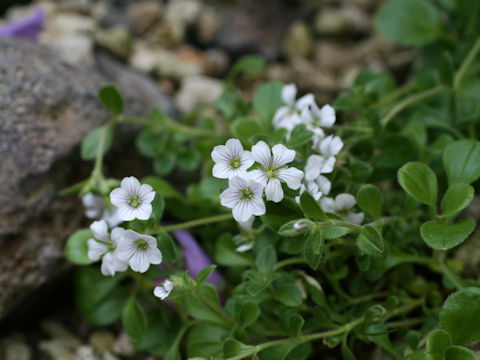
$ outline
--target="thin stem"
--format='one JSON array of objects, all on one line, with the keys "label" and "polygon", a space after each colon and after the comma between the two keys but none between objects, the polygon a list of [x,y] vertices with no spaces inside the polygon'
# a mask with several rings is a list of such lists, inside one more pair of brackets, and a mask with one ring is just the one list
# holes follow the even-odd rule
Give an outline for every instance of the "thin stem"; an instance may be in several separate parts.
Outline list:
[{"label": "thin stem", "polygon": [[446,265],[444,261],[440,261],[440,268],[442,272],[456,288],[458,290],[465,288],[466,286],[460,278]]},{"label": "thin stem", "polygon": [[477,40],[457,72],[455,75],[454,80],[454,90],[457,90],[460,85],[462,80],[471,64],[477,55],[480,50],[480,38]]},{"label": "thin stem", "polygon": [[155,233],[168,232],[181,229],[185,229],[203,225],[220,222],[222,221],[229,220],[233,218],[232,214],[224,214],[203,218],[189,221],[182,223],[172,225],[162,226],[157,227],[152,230],[151,233]]},{"label": "thin stem", "polygon": [[409,82],[398,88],[387,95],[375,104],[376,107],[382,107],[408,92],[416,86],[415,82]]},{"label": "thin stem", "polygon": [[414,319],[409,319],[394,321],[385,324],[386,328],[390,328],[411,327],[417,325],[422,324],[426,321],[425,320],[424,318],[412,318]]},{"label": "thin stem", "polygon": [[305,263],[305,261],[303,257],[292,257],[294,258],[290,258],[277,262],[274,268],[274,272],[275,271],[283,267],[294,264],[298,264]]},{"label": "thin stem", "polygon": [[367,295],[355,298],[351,298],[350,300],[345,301],[341,308],[356,305],[373,300],[377,298],[381,298],[389,295],[389,293],[387,292],[381,292],[379,293],[369,294]]},{"label": "thin stem", "polygon": [[441,92],[447,89],[446,87],[442,85],[423,92],[418,93],[407,98],[400,102],[391,109],[384,118],[380,121],[381,125],[385,127],[396,115],[410,105]]},{"label": "thin stem", "polygon": [[100,136],[97,149],[94,167],[92,171],[92,177],[96,180],[94,181],[100,180],[98,179],[102,177],[102,170],[104,150],[105,143],[107,134],[110,129],[111,126],[113,126],[113,122],[109,122],[111,123],[106,124]]}]

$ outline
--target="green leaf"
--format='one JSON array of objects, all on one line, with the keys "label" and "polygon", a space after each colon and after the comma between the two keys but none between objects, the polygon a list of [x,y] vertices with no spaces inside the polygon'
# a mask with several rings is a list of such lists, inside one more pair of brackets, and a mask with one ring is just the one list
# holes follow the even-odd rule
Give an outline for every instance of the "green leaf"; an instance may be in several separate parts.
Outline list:
[{"label": "green leaf", "polygon": [[480,118],[480,80],[474,80],[476,81],[466,83],[461,85],[455,92],[455,110],[456,120],[459,122],[478,121]]},{"label": "green leaf", "polygon": [[232,67],[227,77],[227,81],[234,81],[239,74],[243,72],[259,72],[263,70],[266,66],[266,62],[264,58],[258,55],[253,54],[251,55],[247,55],[242,57],[237,61],[235,63]]},{"label": "green leaf", "polygon": [[108,111],[114,115],[119,115],[123,113],[124,107],[124,101],[122,96],[114,85],[108,85],[101,88],[99,92],[99,97],[102,104]]},{"label": "green leaf", "polygon": [[[83,140],[81,146],[81,156],[83,160],[91,160],[96,158],[98,148],[101,137],[105,136],[103,150],[104,155],[110,148],[112,143],[113,137],[113,127],[106,124],[95,129],[89,132]],[[105,135],[102,135],[105,131]]]},{"label": "green leaf", "polygon": [[199,285],[206,281],[210,275],[215,269],[217,266],[214,264],[212,264],[204,268],[197,274],[196,281],[198,285]]},{"label": "green leaf", "polygon": [[177,261],[177,253],[175,244],[171,236],[168,233],[164,232],[157,237],[157,245],[162,255],[162,264],[171,264]]},{"label": "green leaf", "polygon": [[362,230],[357,239],[357,245],[360,250],[369,255],[376,256],[381,255],[384,251],[385,248],[382,236],[377,229],[369,225],[367,225],[362,228]]},{"label": "green leaf", "polygon": [[437,179],[432,169],[423,163],[419,162],[409,162],[400,168],[398,172],[398,180],[403,189],[411,196],[422,203],[435,207],[437,200]]},{"label": "green leaf", "polygon": [[380,323],[372,323],[367,326],[366,332],[368,339],[381,347],[389,353],[396,356],[396,351],[389,338],[388,331],[384,324]]},{"label": "green leaf", "polygon": [[162,194],[164,198],[168,199],[171,198],[182,198],[182,196],[171,184],[164,180],[157,177],[151,176],[143,179],[142,178],[142,183],[151,185],[153,189],[153,190]]},{"label": "green leaf", "polygon": [[260,116],[263,123],[269,126],[271,124],[274,114],[283,103],[281,98],[281,94],[283,86],[280,82],[267,82],[258,88],[255,93],[253,97],[253,106],[255,110]]},{"label": "green leaf", "polygon": [[459,346],[450,346],[452,347],[448,348],[445,354],[445,359],[443,360],[478,360],[478,358],[473,351],[465,347]]},{"label": "green leaf", "polygon": [[443,154],[443,161],[447,174],[449,184],[461,183],[470,184],[480,177],[480,143],[475,140],[459,140],[448,145]]},{"label": "green leaf", "polygon": [[157,155],[154,160],[154,168],[155,172],[159,175],[166,175],[170,173],[174,168],[177,160],[177,157],[175,153],[165,151],[161,154]]},{"label": "green leaf", "polygon": [[422,0],[393,0],[385,3],[380,9],[375,17],[375,27],[380,34],[392,42],[403,45],[422,46],[427,44],[437,39],[440,35],[442,31],[442,23],[441,14],[431,2]]},{"label": "green leaf", "polygon": [[356,358],[355,356],[348,346],[347,339],[348,339],[347,334],[343,336],[341,348],[342,355],[344,360],[356,360]]},{"label": "green leaf", "polygon": [[223,358],[223,342],[226,337],[230,335],[231,329],[210,323],[203,322],[193,326],[189,332],[187,338],[187,356],[189,359],[197,357],[201,357],[210,359],[212,357],[219,358]]},{"label": "green leaf", "polygon": [[293,337],[298,338],[301,334],[302,329],[305,322],[304,318],[298,314],[295,313],[290,316],[288,322],[288,328],[289,332]]},{"label": "green leaf", "polygon": [[316,220],[326,220],[327,218],[325,214],[316,200],[312,196],[308,191],[304,191],[300,197],[300,204],[303,211],[305,215],[309,218]]},{"label": "green leaf", "polygon": [[196,292],[190,293],[185,296],[185,302],[188,313],[192,316],[198,319],[207,321],[221,325],[231,325],[226,320],[226,319],[219,314],[218,309],[222,309],[220,305],[217,292],[214,286],[209,283],[204,283],[197,287]]},{"label": "green leaf", "polygon": [[263,134],[264,130],[261,124],[256,120],[252,118],[244,117],[245,118],[240,118],[235,121],[232,125],[232,130],[233,134],[243,142],[249,142],[250,138],[256,135]]},{"label": "green leaf", "polygon": [[110,325],[116,321],[121,317],[131,292],[123,288],[116,288],[111,292],[93,307],[86,312],[82,312],[85,318],[90,324],[97,326],[105,326]]},{"label": "green leaf", "polygon": [[299,306],[303,301],[301,292],[294,282],[288,282],[290,283],[285,283],[279,286],[275,290],[275,299],[287,306],[294,307]]},{"label": "green leaf", "polygon": [[87,243],[89,239],[93,238],[93,235],[91,231],[87,229],[83,229],[77,231],[68,238],[66,245],[66,256],[69,261],[77,265],[85,265],[90,264],[94,262],[88,256],[88,247]]},{"label": "green leaf", "polygon": [[165,206],[165,201],[163,196],[160,192],[156,192],[155,196],[151,204],[152,206],[152,218],[157,222],[159,222],[162,218]]},{"label": "green leaf", "polygon": [[178,162],[180,166],[184,169],[189,171],[193,171],[197,169],[201,163],[202,159],[201,155],[198,151],[197,149],[191,149],[187,148],[180,152],[178,159]]},{"label": "green leaf", "polygon": [[272,247],[274,246],[269,245],[260,250],[260,251],[257,256],[256,261],[256,265],[258,270],[263,273],[268,273],[272,272],[276,263],[277,259],[276,253],[274,248]]},{"label": "green leaf", "polygon": [[461,345],[475,341],[480,340],[480,288],[471,287],[462,289],[449,296],[443,305],[440,315],[440,322],[442,327],[450,334],[453,344]]},{"label": "green leaf", "polygon": [[446,350],[451,344],[451,340],[450,336],[447,331],[441,329],[437,329],[431,332],[429,336],[427,341],[426,350],[427,360],[444,360],[444,355]]},{"label": "green leaf", "polygon": [[277,346],[270,347],[264,350],[260,353],[260,360],[282,360],[286,359],[289,354],[293,349],[296,345],[294,344],[290,344],[286,343],[288,344],[281,344]]},{"label": "green leaf", "polygon": [[124,309],[122,318],[123,326],[128,335],[134,339],[141,339],[146,333],[148,324],[146,315],[144,311],[141,307],[136,301],[134,297],[131,297],[127,303]]},{"label": "green leaf", "polygon": [[382,201],[383,201],[382,196],[378,188],[372,185],[363,185],[358,191],[356,196],[358,205],[362,210],[370,215],[375,219],[379,219],[381,217],[381,213]]},{"label": "green leaf", "polygon": [[253,346],[246,345],[234,339],[229,339],[224,343],[223,348],[223,353],[224,357],[222,358],[227,359],[233,357],[245,357],[251,354]]},{"label": "green leaf", "polygon": [[291,133],[291,136],[287,146],[291,147],[296,148],[307,143],[307,142],[311,140],[314,134],[312,131],[308,130],[305,124],[300,124],[296,126],[295,127]]},{"label": "green leaf", "polygon": [[474,188],[466,184],[458,183],[450,186],[447,191],[442,200],[442,212],[441,217],[446,217],[451,216],[466,208],[473,199],[474,195]]},{"label": "green leaf", "polygon": [[240,323],[242,328],[244,328],[248,327],[254,323],[260,315],[261,313],[260,307],[255,303],[251,302],[246,302],[248,303],[243,304],[240,313]]},{"label": "green leaf", "polygon": [[317,269],[320,263],[323,253],[324,241],[325,239],[321,231],[312,231],[308,236],[305,242],[304,249],[304,256],[309,266],[313,269]]},{"label": "green leaf", "polygon": [[304,218],[304,219],[293,220],[281,226],[278,232],[281,236],[288,237],[295,237],[301,234],[309,231],[313,228],[314,224],[313,222],[309,220]]},{"label": "green leaf", "polygon": [[222,234],[218,240],[216,245],[215,256],[215,262],[221,265],[228,266],[248,266],[252,265],[252,261],[248,255],[244,253],[240,253],[235,251],[236,247],[231,236],[227,234]]},{"label": "green leaf", "polygon": [[464,220],[452,225],[440,224],[434,221],[430,221],[423,224],[420,229],[420,233],[423,240],[431,247],[436,250],[448,250],[462,243],[473,231],[475,227],[475,222],[471,220]]}]

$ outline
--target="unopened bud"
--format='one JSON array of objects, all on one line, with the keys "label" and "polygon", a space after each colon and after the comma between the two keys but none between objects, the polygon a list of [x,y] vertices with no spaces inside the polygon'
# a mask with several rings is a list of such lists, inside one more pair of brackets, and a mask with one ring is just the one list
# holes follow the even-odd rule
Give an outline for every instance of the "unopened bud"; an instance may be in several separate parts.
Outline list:
[{"label": "unopened bud", "polygon": [[311,222],[305,219],[301,219],[301,220],[296,221],[293,226],[294,230],[300,233],[302,233],[310,229],[311,223]]}]

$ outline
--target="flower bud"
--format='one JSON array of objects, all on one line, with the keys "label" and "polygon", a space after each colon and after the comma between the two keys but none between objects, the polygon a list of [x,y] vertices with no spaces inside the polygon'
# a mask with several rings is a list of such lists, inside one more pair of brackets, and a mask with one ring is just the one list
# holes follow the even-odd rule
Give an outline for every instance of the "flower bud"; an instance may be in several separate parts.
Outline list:
[{"label": "flower bud", "polygon": [[294,230],[298,232],[298,233],[302,233],[307,231],[311,228],[312,222],[306,219],[301,219],[297,221],[296,221],[293,226]]}]

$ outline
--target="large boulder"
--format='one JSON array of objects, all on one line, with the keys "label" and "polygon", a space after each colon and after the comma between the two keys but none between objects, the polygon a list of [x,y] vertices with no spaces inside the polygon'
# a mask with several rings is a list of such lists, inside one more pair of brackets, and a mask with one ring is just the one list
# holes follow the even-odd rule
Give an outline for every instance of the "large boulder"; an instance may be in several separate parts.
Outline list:
[{"label": "large boulder", "polygon": [[[109,81],[94,69],[68,65],[47,49],[35,44],[21,40],[0,38],[0,290],[0,318],[29,293],[62,272],[67,266],[63,253],[64,244],[67,237],[81,226],[86,225],[81,204],[75,196],[63,197],[58,195],[59,191],[87,177],[91,169],[91,163],[82,162],[79,157],[78,145],[87,132],[108,120],[109,116],[97,99],[98,89]],[[127,103],[129,108],[133,108],[135,114],[140,114],[146,106],[137,98],[129,96]],[[116,140],[133,146],[132,131],[122,131],[116,132]],[[128,145],[116,149],[115,157],[123,156],[130,157],[132,152]],[[131,167],[122,171],[132,174],[138,173],[138,161],[129,161]],[[119,162],[106,160],[106,166],[117,167]]]}]

